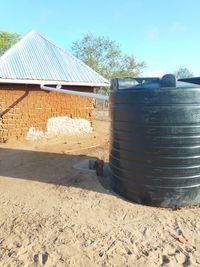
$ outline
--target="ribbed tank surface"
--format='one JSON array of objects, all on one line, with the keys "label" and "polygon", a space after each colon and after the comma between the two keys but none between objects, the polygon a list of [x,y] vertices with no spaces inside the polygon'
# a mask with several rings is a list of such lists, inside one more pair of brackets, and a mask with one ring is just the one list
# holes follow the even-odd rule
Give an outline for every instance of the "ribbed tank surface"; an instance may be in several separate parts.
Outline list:
[{"label": "ribbed tank surface", "polygon": [[124,197],[132,201],[148,205],[164,207],[176,207],[188,205],[200,202],[200,86],[194,85],[188,83],[178,87],[170,84],[163,86],[161,81],[151,81],[126,88],[119,89],[116,84],[120,82],[115,79],[112,83],[114,88],[111,88],[110,99],[111,129],[110,152],[109,168],[110,170],[110,184],[113,190]]}]

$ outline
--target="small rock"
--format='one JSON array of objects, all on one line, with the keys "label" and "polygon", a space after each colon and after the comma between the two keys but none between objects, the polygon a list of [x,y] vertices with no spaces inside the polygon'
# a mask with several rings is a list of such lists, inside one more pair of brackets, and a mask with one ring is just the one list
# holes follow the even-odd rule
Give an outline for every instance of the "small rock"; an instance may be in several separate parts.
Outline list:
[{"label": "small rock", "polygon": [[166,264],[168,264],[170,262],[169,258],[165,255],[163,255],[162,258],[163,265]]},{"label": "small rock", "polygon": [[49,256],[47,252],[43,253],[41,253],[34,255],[34,261],[35,263],[39,263],[41,265],[45,265],[48,259],[48,255]]},{"label": "small rock", "polygon": [[128,248],[127,253],[128,255],[132,255],[132,253]]},{"label": "small rock", "polygon": [[96,245],[98,242],[95,240],[87,240],[84,245],[86,248],[89,247]]},{"label": "small rock", "polygon": [[9,251],[8,254],[9,258],[10,257],[12,256],[14,252],[13,251]]},{"label": "small rock", "polygon": [[99,256],[101,257],[105,254],[103,252],[99,252]]},{"label": "small rock", "polygon": [[46,252],[42,254],[42,262],[43,266],[47,261],[48,259],[48,255],[49,256],[47,252]]},{"label": "small rock", "polygon": [[179,253],[175,255],[175,258],[178,264],[183,264],[185,261],[185,255],[183,253]]}]

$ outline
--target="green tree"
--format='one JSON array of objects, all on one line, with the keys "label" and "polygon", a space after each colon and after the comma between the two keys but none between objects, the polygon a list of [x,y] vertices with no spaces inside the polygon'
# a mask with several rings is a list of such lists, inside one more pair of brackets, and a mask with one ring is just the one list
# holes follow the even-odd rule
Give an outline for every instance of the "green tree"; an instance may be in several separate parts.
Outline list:
[{"label": "green tree", "polygon": [[95,36],[91,34],[85,34],[82,39],[74,42],[72,46],[72,50],[73,54],[84,62],[104,77],[108,79],[119,77],[135,77],[141,74],[142,71],[145,66],[144,62],[137,63],[133,55],[128,55],[123,53],[119,46],[116,42],[104,37],[99,36]]},{"label": "green tree", "polygon": [[174,75],[175,75],[177,79],[182,78],[189,78],[194,76],[192,72],[188,69],[184,67],[179,67],[177,71],[175,71]]},{"label": "green tree", "polygon": [[11,33],[4,31],[0,31],[0,56],[4,54],[8,49],[18,42],[21,38],[21,36],[19,34],[15,33]]}]

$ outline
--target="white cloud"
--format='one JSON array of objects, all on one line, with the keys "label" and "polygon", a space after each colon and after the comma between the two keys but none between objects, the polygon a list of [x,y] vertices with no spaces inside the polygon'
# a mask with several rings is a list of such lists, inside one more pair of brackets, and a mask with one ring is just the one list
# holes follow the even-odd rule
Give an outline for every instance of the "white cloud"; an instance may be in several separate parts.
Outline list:
[{"label": "white cloud", "polygon": [[174,22],[171,27],[171,31],[176,33],[180,33],[185,31],[185,27],[182,23],[178,22]]},{"label": "white cloud", "polygon": [[158,27],[154,26],[150,28],[147,32],[147,38],[151,40],[153,40],[158,36],[159,32],[159,31]]}]

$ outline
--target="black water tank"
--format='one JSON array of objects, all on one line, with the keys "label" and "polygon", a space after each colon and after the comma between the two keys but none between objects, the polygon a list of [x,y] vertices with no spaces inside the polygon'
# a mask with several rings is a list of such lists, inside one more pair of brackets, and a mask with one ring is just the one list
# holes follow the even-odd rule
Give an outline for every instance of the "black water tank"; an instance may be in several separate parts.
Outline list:
[{"label": "black water tank", "polygon": [[114,79],[112,82],[110,98],[111,128],[111,134],[110,157],[109,165],[110,169],[110,184],[113,190],[124,197],[132,201],[148,205],[164,207],[176,207],[199,203],[200,201],[200,85],[195,85],[191,83],[176,82],[172,75],[168,75],[161,79],[157,78],[151,79]]}]

